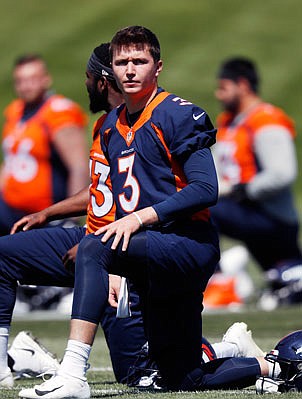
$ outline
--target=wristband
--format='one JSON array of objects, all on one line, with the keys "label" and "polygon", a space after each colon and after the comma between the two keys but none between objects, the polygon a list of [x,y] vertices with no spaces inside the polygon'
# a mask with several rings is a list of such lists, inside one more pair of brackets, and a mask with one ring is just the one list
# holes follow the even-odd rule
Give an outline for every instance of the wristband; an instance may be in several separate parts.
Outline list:
[{"label": "wristband", "polygon": [[143,226],[143,224],[142,220],[139,215],[135,212],[133,212],[133,214],[137,219],[141,227]]}]

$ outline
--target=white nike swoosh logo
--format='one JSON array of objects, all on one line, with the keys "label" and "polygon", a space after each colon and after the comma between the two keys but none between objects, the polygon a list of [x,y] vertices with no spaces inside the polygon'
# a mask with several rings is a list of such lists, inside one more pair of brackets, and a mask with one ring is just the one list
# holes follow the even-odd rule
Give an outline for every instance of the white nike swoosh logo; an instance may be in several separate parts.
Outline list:
[{"label": "white nike swoosh logo", "polygon": [[200,118],[206,113],[204,112],[200,113],[202,114],[197,115],[193,114],[193,119],[196,121]]}]

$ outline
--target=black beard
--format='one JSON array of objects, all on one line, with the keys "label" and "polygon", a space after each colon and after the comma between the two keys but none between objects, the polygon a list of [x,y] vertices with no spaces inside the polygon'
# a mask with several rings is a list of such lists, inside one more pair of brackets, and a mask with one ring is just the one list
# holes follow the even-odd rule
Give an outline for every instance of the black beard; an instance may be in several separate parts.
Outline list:
[{"label": "black beard", "polygon": [[239,99],[238,99],[233,100],[233,101],[223,105],[224,110],[233,114],[237,114],[239,107],[240,102]]},{"label": "black beard", "polygon": [[108,90],[106,87],[101,93],[98,91],[96,86],[94,86],[89,92],[90,105],[89,106],[91,112],[95,114],[101,111],[104,111],[109,112],[110,110],[110,106],[108,102]]}]

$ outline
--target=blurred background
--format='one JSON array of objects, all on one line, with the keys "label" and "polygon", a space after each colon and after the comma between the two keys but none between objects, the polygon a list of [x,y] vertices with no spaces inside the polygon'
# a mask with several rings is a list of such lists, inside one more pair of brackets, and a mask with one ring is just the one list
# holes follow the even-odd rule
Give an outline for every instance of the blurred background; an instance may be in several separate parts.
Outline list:
[{"label": "blurred background", "polygon": [[[93,48],[103,42],[109,41],[116,30],[128,25],[145,25],[157,34],[161,43],[164,68],[160,78],[160,84],[166,89],[205,108],[214,122],[220,108],[213,94],[216,84],[216,73],[221,61],[230,56],[241,55],[249,57],[257,63],[262,80],[261,93],[263,99],[281,107],[295,120],[298,133],[296,141],[300,170],[295,189],[298,209],[302,218],[302,93],[302,47],[301,43],[302,29],[301,23],[302,11],[302,0],[254,0],[249,2],[240,0],[153,0],[149,2],[137,0],[52,0],[51,2],[38,0],[0,0],[1,13],[0,38],[1,57],[0,70],[0,92],[1,126],[3,121],[2,111],[14,96],[11,75],[13,62],[17,56],[29,52],[40,53],[46,60],[53,78],[56,91],[65,95],[80,103],[88,113],[88,103],[86,90],[84,85],[86,62]],[[91,116],[90,128],[96,117]],[[223,242],[222,246],[228,246],[229,242]],[[254,276],[257,280],[257,269]],[[91,139],[88,133],[87,140]]]},{"label": "blurred background", "polygon": [[[92,49],[102,42],[110,40],[116,30],[125,26],[135,24],[147,26],[157,34],[161,43],[164,68],[160,78],[160,84],[169,91],[175,93],[204,107],[214,120],[219,110],[219,106],[213,95],[216,71],[220,63],[224,58],[235,55],[249,56],[257,62],[262,79],[261,92],[264,99],[282,107],[296,121],[298,133],[302,131],[302,47],[301,43],[302,29],[302,4],[300,0],[255,0],[251,1],[233,0],[153,0],[149,2],[138,0],[52,0],[51,2],[38,0],[0,0],[1,17],[0,34],[1,61],[0,66],[0,96],[1,122],[3,122],[2,111],[5,106],[14,96],[11,79],[12,64],[17,56],[29,52],[37,52],[44,56],[54,79],[54,86],[57,92],[66,95],[79,102],[88,111],[87,93],[84,84],[86,63]],[[302,182],[300,177],[297,183],[297,195],[299,199],[302,194]],[[302,154],[302,134],[297,137],[298,152]]]}]

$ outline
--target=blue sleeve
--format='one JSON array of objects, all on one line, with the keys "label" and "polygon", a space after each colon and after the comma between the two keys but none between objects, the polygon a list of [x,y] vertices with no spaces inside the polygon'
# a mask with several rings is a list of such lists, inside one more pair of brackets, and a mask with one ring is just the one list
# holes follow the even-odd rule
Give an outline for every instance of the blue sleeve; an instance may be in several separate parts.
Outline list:
[{"label": "blue sleeve", "polygon": [[188,101],[183,100],[170,94],[163,103],[154,110],[152,117],[152,123],[162,131],[164,140],[172,156],[182,163],[194,152],[207,147],[211,147],[216,142],[216,130],[213,125],[209,116],[205,110],[194,104]]},{"label": "blue sleeve", "polygon": [[211,152],[209,148],[203,148],[191,154],[186,160],[183,165],[183,169],[188,183],[188,185],[181,190],[160,203],[153,205],[153,207],[162,223],[168,221],[184,216],[184,213],[191,214],[216,204],[218,196],[218,185],[215,167]]},{"label": "blue sleeve", "polygon": [[[184,118],[184,126],[176,126],[174,132],[177,132],[177,134],[174,133],[173,136],[170,147],[171,155],[179,159],[185,159],[193,152],[203,148],[210,147],[216,142],[216,130],[213,126],[209,117],[204,110],[202,113],[201,110],[193,113],[187,112],[188,117]],[[198,117],[198,113],[203,116],[195,122],[192,115],[197,115]]]}]

